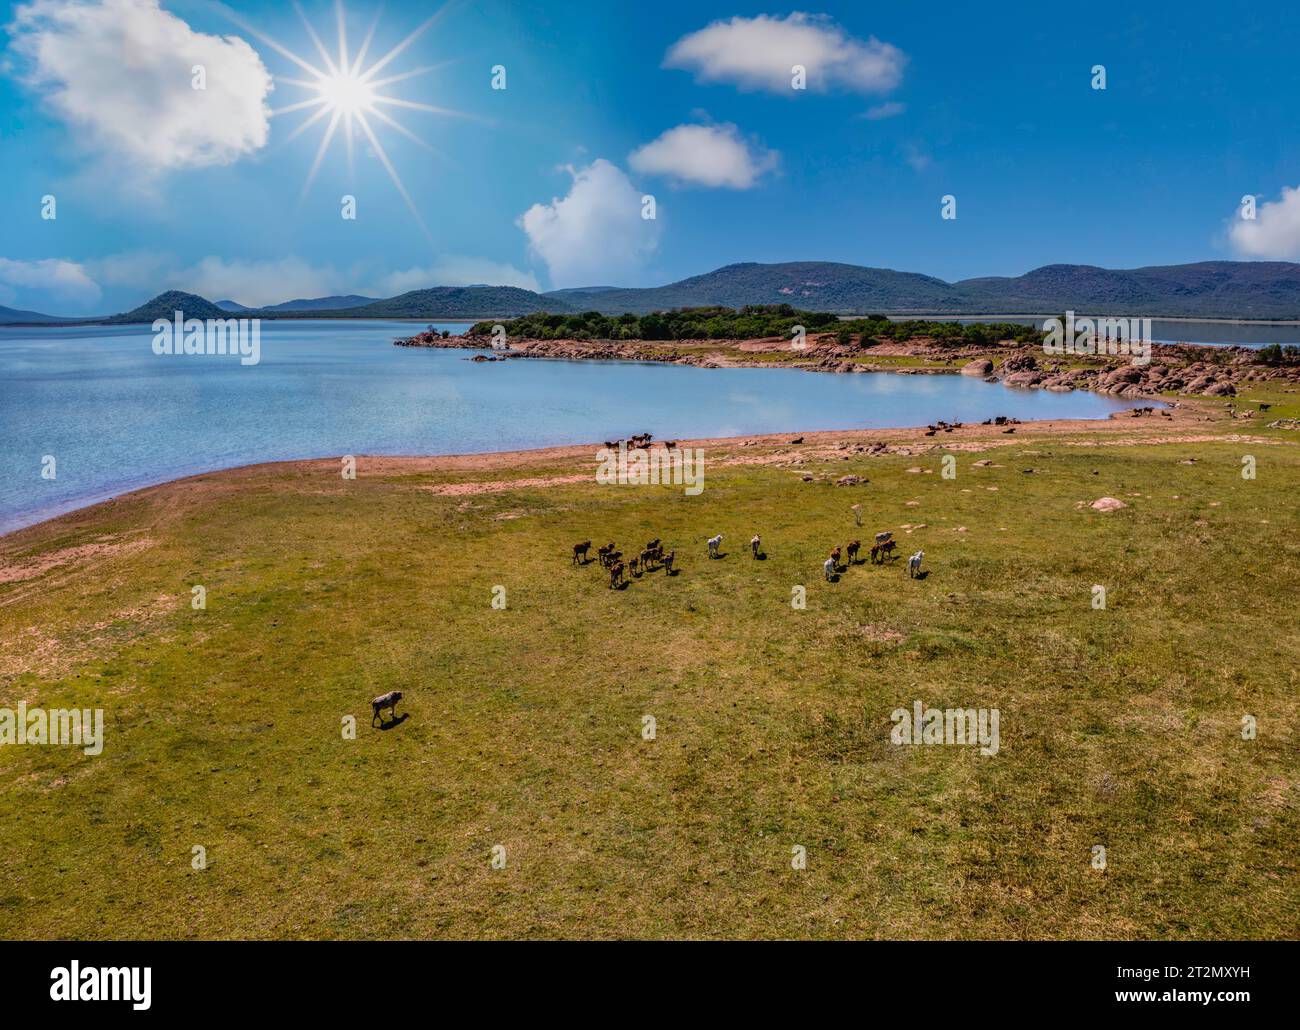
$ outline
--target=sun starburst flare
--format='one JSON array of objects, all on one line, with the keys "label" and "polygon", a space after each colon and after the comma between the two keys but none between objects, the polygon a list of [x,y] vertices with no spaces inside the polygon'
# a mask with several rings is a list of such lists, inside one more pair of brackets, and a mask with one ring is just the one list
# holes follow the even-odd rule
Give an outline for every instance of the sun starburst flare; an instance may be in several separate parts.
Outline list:
[{"label": "sun starburst flare", "polygon": [[301,190],[299,203],[305,199],[339,128],[343,129],[349,173],[354,172],[354,152],[358,130],[368,143],[426,237],[433,237],[370,122],[378,121],[432,152],[433,147],[381,108],[394,107],[446,116],[469,117],[461,112],[391,96],[382,91],[385,87],[432,72],[440,65],[419,67],[380,78],[375,77],[447,12],[449,4],[435,12],[383,56],[365,67],[382,8],[378,8],[355,55],[349,53],[343,0],[335,0],[337,55],[332,55],[296,0],[294,7],[318,53],[325,70],[301,57],[227,10],[227,15],[244,29],[309,74],[309,79],[277,76],[275,81],[307,90],[311,97],[271,111],[276,118],[297,112],[313,111],[286,137],[286,143],[329,118]]}]

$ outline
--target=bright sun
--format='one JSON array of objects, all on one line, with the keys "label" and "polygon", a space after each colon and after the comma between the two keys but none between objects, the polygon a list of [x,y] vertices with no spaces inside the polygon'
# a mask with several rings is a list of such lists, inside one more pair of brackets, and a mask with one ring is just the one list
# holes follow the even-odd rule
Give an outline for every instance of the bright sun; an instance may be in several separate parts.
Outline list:
[{"label": "bright sun", "polygon": [[329,118],[300,195],[305,199],[328,148],[340,128],[346,144],[348,167],[352,171],[355,136],[357,129],[387,173],[426,236],[432,237],[378,138],[372,120],[379,122],[429,150],[430,146],[382,109],[393,107],[442,115],[460,115],[455,111],[394,97],[382,91],[384,87],[434,71],[435,67],[421,67],[380,78],[375,76],[436,22],[447,8],[437,11],[384,55],[366,66],[366,60],[378,23],[378,9],[357,52],[350,52],[347,41],[346,18],[342,0],[335,0],[337,53],[331,54],[296,0],[294,6],[320,58],[323,69],[302,58],[229,11],[226,15],[312,76],[311,80],[277,76],[277,81],[305,89],[314,96],[271,112],[279,117],[293,112],[316,109],[285,138],[287,142],[323,120]]},{"label": "bright sun", "polygon": [[376,101],[376,95],[372,86],[357,74],[345,73],[327,77],[320,81],[316,86],[329,109],[341,111],[346,115],[354,115],[358,113],[373,113]]}]

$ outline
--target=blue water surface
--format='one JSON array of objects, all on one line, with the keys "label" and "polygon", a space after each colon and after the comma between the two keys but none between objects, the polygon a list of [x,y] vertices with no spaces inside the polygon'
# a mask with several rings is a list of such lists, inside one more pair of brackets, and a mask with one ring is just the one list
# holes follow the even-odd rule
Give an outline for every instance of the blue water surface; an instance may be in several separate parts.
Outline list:
[{"label": "blue water surface", "polygon": [[[392,341],[424,327],[399,321],[263,321],[260,364],[244,366],[237,356],[155,355],[150,327],[0,328],[0,531],[7,531],[122,492],[186,475],[264,461],[356,454],[418,455],[468,453],[601,441],[647,431],[666,439],[851,428],[913,426],[941,419],[970,422],[1001,414],[1021,418],[1102,418],[1129,405],[1086,392],[1060,393],[1013,389],[958,375],[825,374],[786,369],[710,369],[648,363],[525,360],[475,364],[469,351],[394,347]],[[41,478],[44,457],[54,457],[55,479]],[[462,333],[467,324],[447,323],[438,327]]]}]

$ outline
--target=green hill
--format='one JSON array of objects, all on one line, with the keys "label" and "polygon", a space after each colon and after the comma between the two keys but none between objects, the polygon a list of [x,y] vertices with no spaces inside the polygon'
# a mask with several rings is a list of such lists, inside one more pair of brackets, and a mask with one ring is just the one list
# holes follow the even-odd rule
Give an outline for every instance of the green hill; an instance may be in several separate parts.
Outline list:
[{"label": "green hill", "polygon": [[151,323],[157,319],[172,319],[178,310],[185,319],[224,319],[243,315],[226,311],[204,298],[197,295],[180,291],[167,291],[131,311],[112,316],[103,321],[112,324],[135,323]]},{"label": "green hill", "polygon": [[735,264],[664,286],[642,289],[569,289],[544,295],[580,311],[641,314],[686,307],[766,305],[788,303],[801,309],[845,314],[892,313],[1047,315],[1070,309],[1098,314],[1223,318],[1287,319],[1300,317],[1300,265],[1286,262],[1238,262],[1222,261],[1124,270],[1061,264],[1045,266],[1017,277],[981,277],[950,283],[931,276],[831,262],[753,263]]},{"label": "green hill", "polygon": [[607,314],[628,312],[638,314],[688,307],[768,305],[788,303],[802,309],[848,314],[897,309],[950,311],[956,298],[953,285],[926,275],[830,262],[796,262],[779,264],[738,263],[664,286],[645,289],[621,289],[569,290],[550,295],[578,310],[592,310]]},{"label": "green hill", "polygon": [[576,310],[569,304],[517,287],[470,286],[466,287],[436,287],[408,292],[395,297],[354,308],[312,313],[317,317],[380,318],[466,318],[511,317],[543,311],[566,312]]}]

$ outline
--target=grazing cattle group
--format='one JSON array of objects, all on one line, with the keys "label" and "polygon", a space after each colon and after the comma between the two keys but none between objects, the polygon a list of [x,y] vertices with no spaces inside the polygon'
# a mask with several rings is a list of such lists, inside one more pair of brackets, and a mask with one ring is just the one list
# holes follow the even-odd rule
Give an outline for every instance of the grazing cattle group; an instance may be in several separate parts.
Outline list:
[{"label": "grazing cattle group", "polygon": [[[675,551],[666,551],[659,538],[654,538],[625,562],[622,553],[612,541],[597,548],[597,556],[601,566],[609,571],[609,588],[617,588],[628,582],[628,576],[639,577],[659,567],[664,569],[670,576],[674,574]],[[862,563],[861,553],[862,541],[855,539],[842,546],[836,545],[822,564],[825,581],[833,582],[840,572]],[[870,552],[870,563],[882,565],[896,557],[897,544],[892,538],[892,531],[876,532]],[[907,560],[908,578],[925,578],[920,568],[925,553],[919,550]],[[583,565],[587,564],[591,540],[572,545],[573,564]],[[710,560],[724,557],[721,549],[723,533],[707,538],[707,553]],[[751,557],[755,559],[765,558],[760,535],[756,533],[750,540]],[[848,563],[840,564],[845,557]]]},{"label": "grazing cattle group", "polygon": [[[624,440],[604,441],[606,448],[616,451],[621,445],[629,449],[649,449],[653,436],[650,432],[632,436]],[[666,441],[662,445],[670,449],[676,446],[674,441]]]},{"label": "grazing cattle group", "polygon": [[[856,539],[847,543],[843,548],[836,546],[823,564],[824,579],[831,582],[840,571],[861,563],[860,555],[861,541]],[[894,557],[897,545],[892,538],[892,531],[884,531],[876,534],[870,552],[870,560],[872,564],[883,564]],[[917,557],[916,571],[913,576],[919,575],[919,557]],[[841,565],[841,557],[847,557],[847,564]]]},{"label": "grazing cattle group", "polygon": [[[675,551],[666,551],[658,537],[647,543],[645,547],[624,561],[622,551],[612,542],[597,547],[597,557],[600,565],[608,571],[610,589],[616,588],[627,582],[629,576],[636,578],[658,567],[663,568],[672,576],[675,559]],[[589,561],[588,554],[591,542],[584,541],[574,545],[572,551],[574,564],[585,565]]]}]

